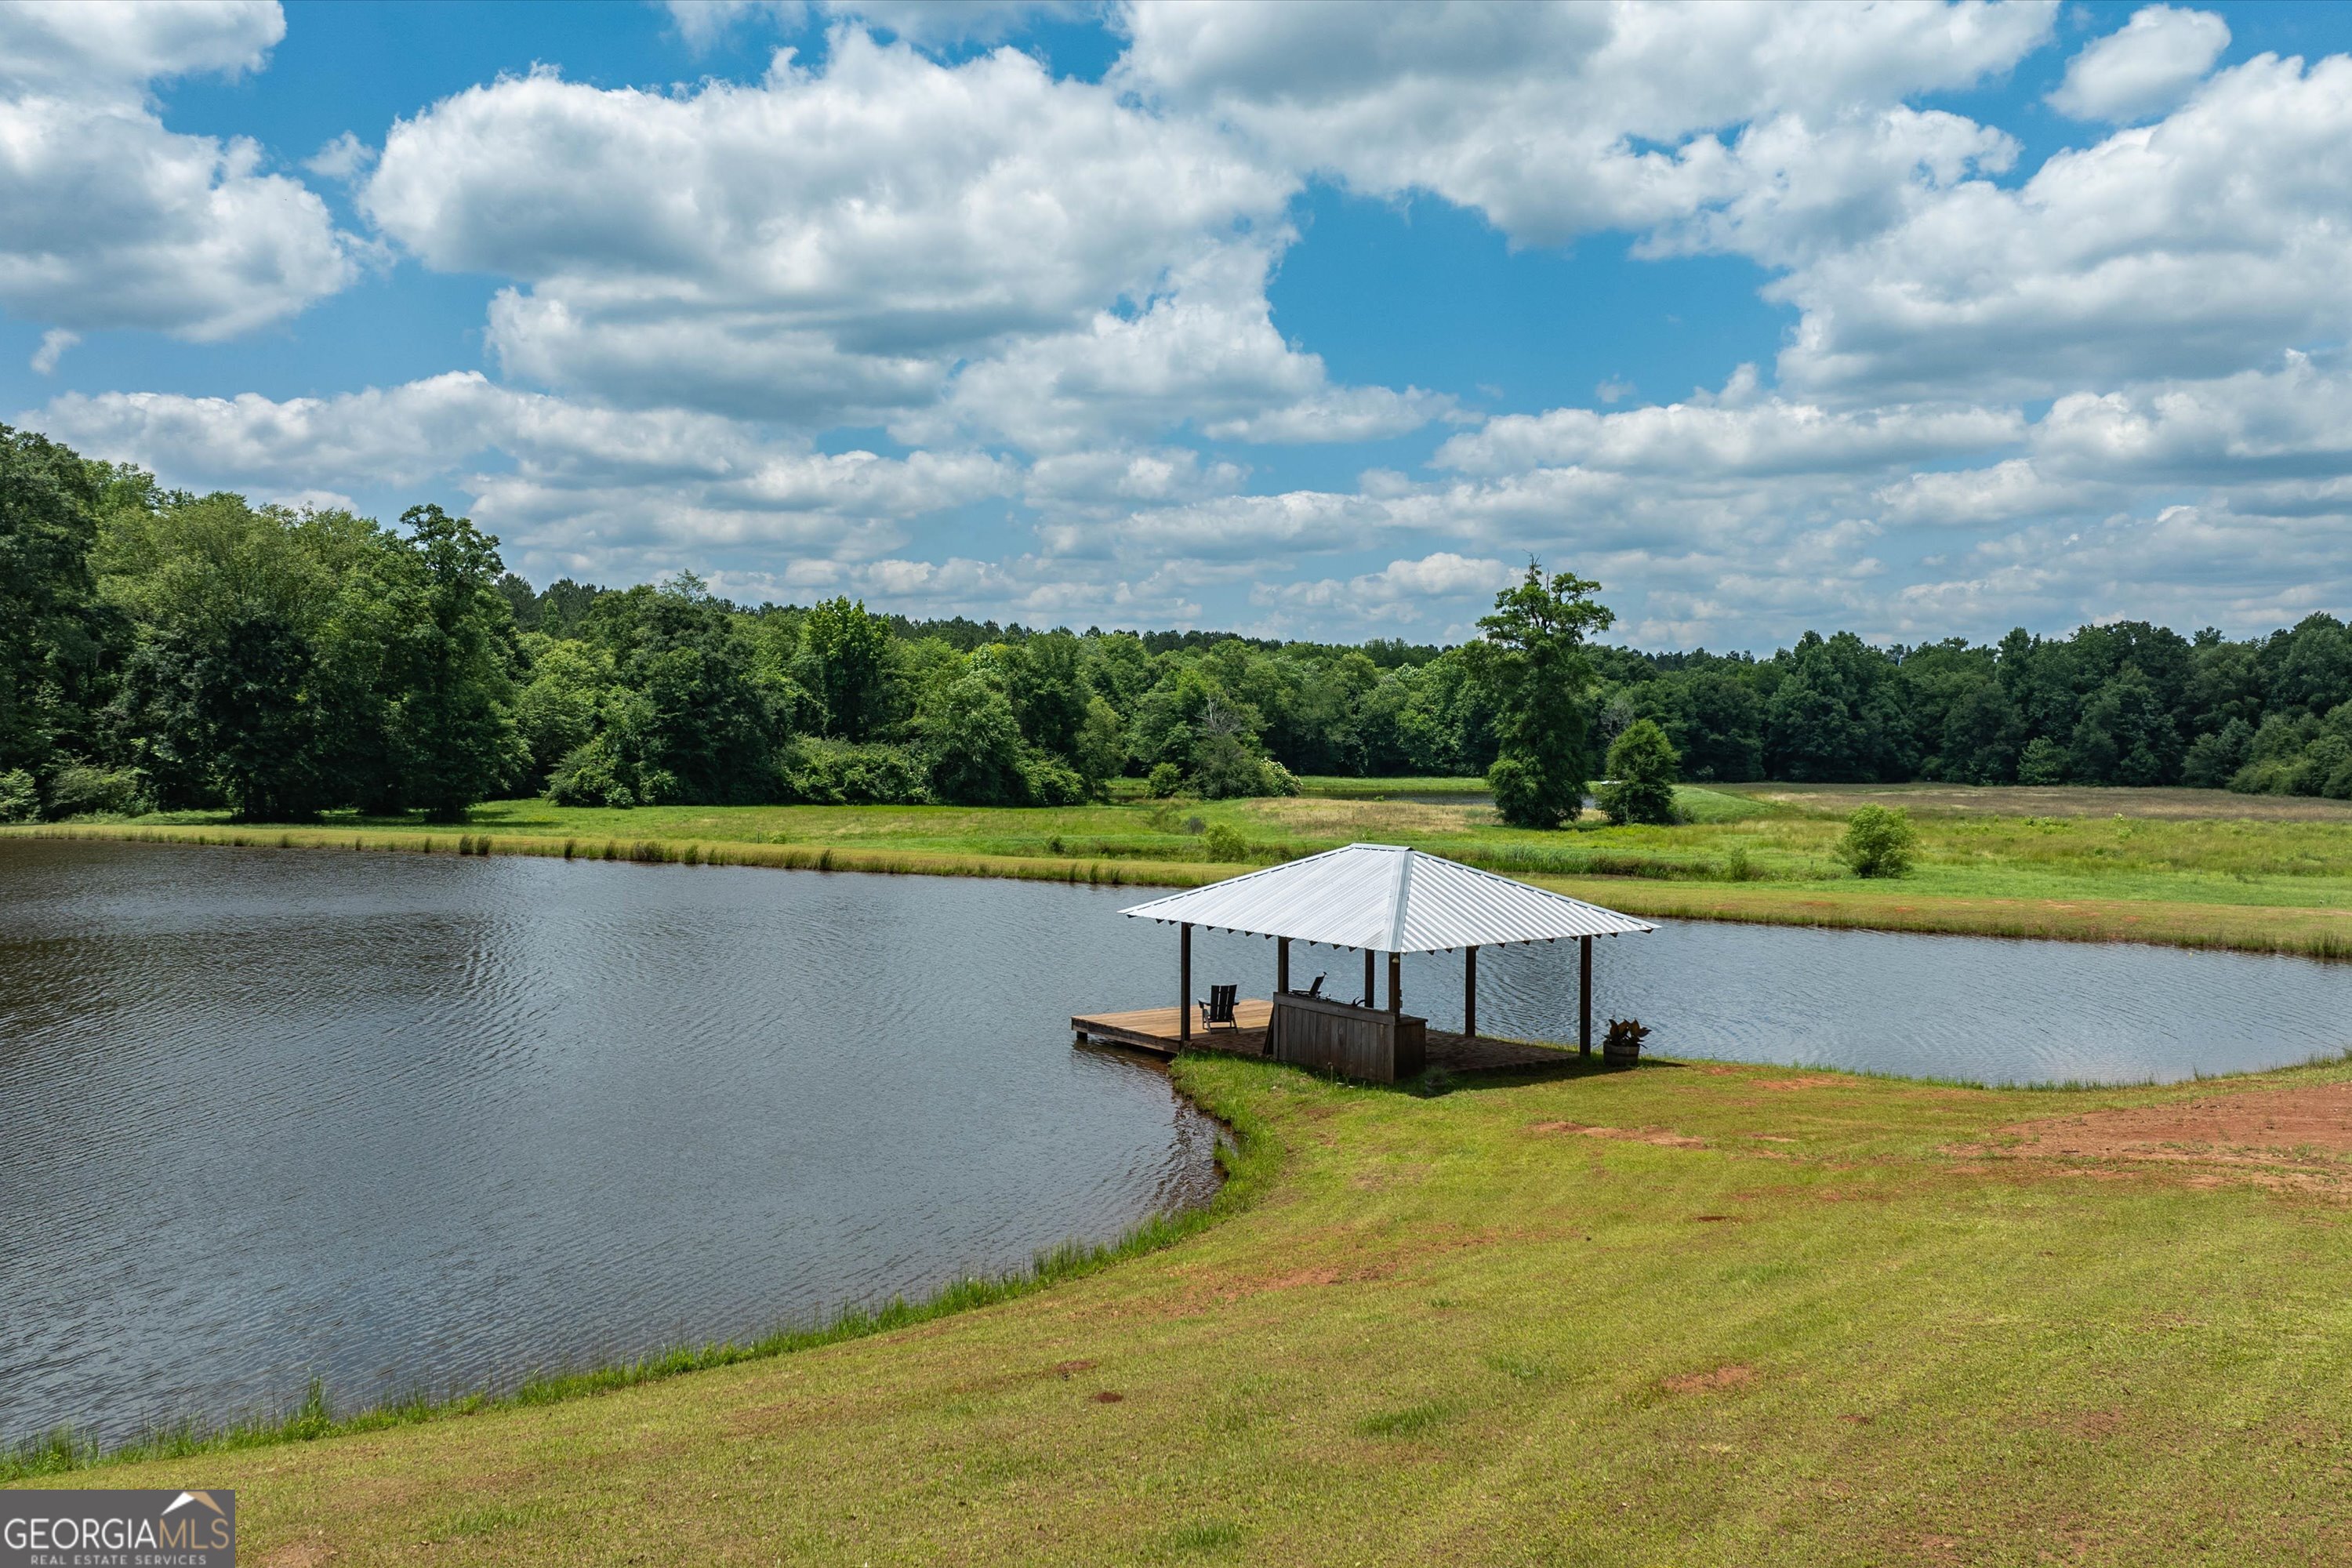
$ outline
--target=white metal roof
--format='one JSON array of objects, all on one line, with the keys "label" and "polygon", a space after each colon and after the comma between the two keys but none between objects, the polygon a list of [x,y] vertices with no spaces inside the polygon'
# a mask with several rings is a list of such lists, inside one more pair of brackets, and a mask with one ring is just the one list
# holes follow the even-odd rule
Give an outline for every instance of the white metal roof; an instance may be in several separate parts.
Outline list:
[{"label": "white metal roof", "polygon": [[1397,846],[1354,844],[1126,909],[1127,915],[1379,952],[1411,952],[1653,931],[1651,923],[1433,855]]}]

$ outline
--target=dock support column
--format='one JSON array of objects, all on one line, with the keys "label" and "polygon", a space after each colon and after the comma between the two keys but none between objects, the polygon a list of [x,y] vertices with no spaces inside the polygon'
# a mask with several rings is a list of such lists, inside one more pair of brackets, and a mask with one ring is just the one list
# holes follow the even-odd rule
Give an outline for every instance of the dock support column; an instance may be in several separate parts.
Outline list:
[{"label": "dock support column", "polygon": [[1192,1015],[1192,928],[1191,922],[1181,922],[1180,938],[1180,976],[1179,1034],[1180,1048],[1189,1048],[1192,1034],[1191,1019]]},{"label": "dock support column", "polygon": [[1579,1036],[1580,1054],[1588,1058],[1591,1052],[1592,981],[1593,938],[1589,936],[1580,937],[1580,1016]]},{"label": "dock support column", "polygon": [[1402,965],[1402,953],[1391,952],[1388,956],[1388,980],[1389,1009],[1393,1018],[1402,1015],[1401,976]]},{"label": "dock support column", "polygon": [[1284,936],[1277,938],[1277,994],[1286,994],[1290,988],[1290,938]]},{"label": "dock support column", "polygon": [[1465,948],[1464,1018],[1464,1033],[1466,1037],[1474,1038],[1477,1036],[1476,1010],[1477,947],[1474,945]]},{"label": "dock support column", "polygon": [[1364,950],[1363,958],[1364,979],[1363,1005],[1369,1008],[1376,1005],[1374,952],[1369,949]]}]

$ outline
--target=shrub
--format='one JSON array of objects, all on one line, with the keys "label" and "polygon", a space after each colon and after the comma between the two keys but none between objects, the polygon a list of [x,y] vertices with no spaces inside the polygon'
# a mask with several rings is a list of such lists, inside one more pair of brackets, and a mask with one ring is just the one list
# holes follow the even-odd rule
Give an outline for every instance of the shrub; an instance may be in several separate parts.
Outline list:
[{"label": "shrub", "polygon": [[1667,824],[1675,820],[1674,788],[1681,759],[1664,731],[1653,721],[1642,718],[1625,728],[1610,748],[1605,764],[1610,777],[1598,791],[1598,803],[1612,823]]},{"label": "shrub", "polygon": [[632,771],[619,759],[608,735],[572,749],[561,759],[550,778],[545,798],[559,805],[630,808],[639,803],[638,788]]},{"label": "shrub", "polygon": [[1022,763],[1029,804],[1046,806],[1066,806],[1084,803],[1089,793],[1087,783],[1078,771],[1043,752],[1030,753]]},{"label": "shrub", "polygon": [[0,773],[0,823],[15,823],[33,820],[39,815],[40,802],[34,779],[28,772],[20,768]]},{"label": "shrub", "polygon": [[1265,763],[1238,733],[1214,731],[1202,734],[1194,743],[1192,752],[1193,767],[1190,781],[1202,798],[1216,799],[1253,796],[1265,794]]},{"label": "shrub", "polygon": [[1485,777],[1495,798],[1496,810],[1506,823],[1519,826],[1552,828],[1572,820],[1580,813],[1580,802],[1572,802],[1546,770],[1522,756],[1505,752],[1489,768]]},{"label": "shrub", "polygon": [[49,780],[47,815],[55,819],[89,815],[137,815],[147,809],[138,774],[131,770],[110,770],[83,763],[70,763],[59,769]]},{"label": "shrub", "polygon": [[1215,861],[1244,861],[1252,858],[1251,847],[1242,834],[1235,828],[1224,822],[1207,826],[1203,838],[1204,847],[1209,858]]},{"label": "shrub", "polygon": [[1147,779],[1147,787],[1152,797],[1164,799],[1174,796],[1182,784],[1182,773],[1173,762],[1160,762],[1150,770]]},{"label": "shrub", "polygon": [[1867,805],[1853,812],[1836,852],[1839,858],[1863,878],[1899,877],[1907,873],[1913,864],[1917,840],[1916,831],[1905,810]]},{"label": "shrub", "polygon": [[798,742],[785,752],[781,763],[782,799],[791,804],[835,805],[890,805],[924,804],[929,800],[922,762],[905,747],[877,743],[862,744],[811,739]]}]

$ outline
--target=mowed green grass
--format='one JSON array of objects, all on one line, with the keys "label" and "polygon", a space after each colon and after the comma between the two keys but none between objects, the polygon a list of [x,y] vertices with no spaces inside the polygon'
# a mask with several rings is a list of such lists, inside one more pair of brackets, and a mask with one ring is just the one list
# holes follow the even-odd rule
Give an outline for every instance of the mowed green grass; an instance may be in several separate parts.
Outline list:
[{"label": "mowed green grass", "polygon": [[[886,1335],[575,1400],[342,1437],[86,1472],[89,1485],[236,1488],[246,1561],[267,1563],[989,1563],[1795,1564],[2312,1563],[2352,1558],[2352,1258],[2342,1159],[2282,1151],[2273,1165],[2115,1164],[2005,1157],[2008,1124],[2218,1091],[1981,1091],[1785,1069],[1650,1063],[1636,1072],[1464,1081],[1439,1096],[1344,1086],[1248,1060],[1192,1058],[1176,1069],[1193,1095],[1249,1126],[1273,1168],[1255,1204],[1183,1242],[1040,1293]],[[2220,1085],[2231,1093],[2346,1080],[2342,1064]]]}]

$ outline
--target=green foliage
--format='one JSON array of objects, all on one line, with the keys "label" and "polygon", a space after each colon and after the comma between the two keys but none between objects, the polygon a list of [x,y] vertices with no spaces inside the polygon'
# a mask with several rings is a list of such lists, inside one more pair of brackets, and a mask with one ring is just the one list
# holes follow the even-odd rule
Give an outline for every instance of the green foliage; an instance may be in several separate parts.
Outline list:
[{"label": "green foliage", "polygon": [[1248,860],[1254,857],[1251,846],[1239,830],[1228,823],[1220,822],[1208,826],[1202,843],[1210,859],[1229,862]]},{"label": "green foliage", "polygon": [[1213,702],[1204,709],[1195,728],[1190,752],[1191,767],[1187,781],[1194,792],[1206,800],[1297,794],[1295,778],[1258,752],[1246,721],[1234,710]]},{"label": "green foliage", "polygon": [[40,801],[37,782],[26,769],[16,768],[0,773],[0,823],[19,823],[37,820],[40,814]]},{"label": "green foliage", "polygon": [[882,743],[861,744],[811,739],[797,742],[785,753],[783,798],[791,802],[816,805],[909,805],[929,802],[928,771],[922,760],[907,747]]},{"label": "green foliage", "polygon": [[551,774],[560,761],[595,738],[601,714],[616,679],[609,652],[576,640],[559,640],[534,631],[520,638],[529,674],[516,690],[514,708],[519,733],[530,752],[532,774],[542,782]]},{"label": "green foliage", "polygon": [[2018,763],[2017,783],[2029,785],[2054,785],[2067,782],[2068,759],[2064,748],[2047,736],[2037,736],[2025,747]]},{"label": "green foliage", "polygon": [[578,745],[560,759],[549,780],[545,795],[555,804],[571,806],[633,807],[640,803],[641,778],[636,769],[620,755],[614,739],[609,734]]},{"label": "green foliage", "polygon": [[639,803],[756,804],[775,799],[782,786],[775,758],[792,694],[774,679],[761,679],[754,641],[730,607],[712,598],[689,574],[659,587],[641,586],[600,597],[587,618],[587,636],[610,661],[614,681],[601,700],[604,732],[616,776],[630,786]]},{"label": "green foliage", "polygon": [[967,674],[936,694],[918,720],[929,758],[929,785],[936,798],[946,804],[985,805],[1025,805],[1030,800],[1030,780],[1024,769],[1024,750],[1016,716],[1003,690],[978,672]]},{"label": "green foliage", "polygon": [[1610,780],[1598,792],[1598,802],[1612,823],[1670,824],[1675,818],[1674,784],[1677,782],[1680,758],[1662,728],[1652,720],[1640,719],[1626,728],[1612,744],[1605,763]]},{"label": "green foliage", "polygon": [[1836,849],[1837,858],[1852,868],[1856,876],[1866,878],[1890,878],[1905,876],[1911,869],[1917,847],[1917,832],[1905,809],[1866,805],[1855,810],[1848,818],[1846,830]]},{"label": "green foliage", "polygon": [[102,589],[139,629],[109,720],[118,755],[150,776],[163,806],[226,804],[244,820],[301,821],[333,805],[394,793],[405,761],[388,710],[404,677],[402,611],[416,609],[415,574],[396,544],[373,525],[341,513],[300,515],[220,494],[169,497],[154,508],[110,514],[97,554]]},{"label": "green foliage", "polygon": [[401,519],[410,534],[397,542],[403,567],[399,581],[415,603],[396,646],[397,691],[390,702],[390,726],[400,752],[397,798],[436,820],[457,820],[473,805],[529,776],[531,754],[515,722],[509,673],[512,657],[511,611],[496,587],[503,570],[495,538],[479,533],[467,518],[452,518],[436,504],[411,507]]},{"label": "green foliage", "polygon": [[2229,787],[2242,793],[2295,795],[2352,800],[2352,701],[2331,709],[2322,719],[2291,711],[2272,714],[2247,744],[2245,763],[2229,779]]},{"label": "green foliage", "polygon": [[1182,771],[1173,762],[1161,762],[1152,766],[1147,780],[1147,788],[1151,797],[1164,799],[1174,796],[1183,785]]},{"label": "green foliage", "polygon": [[1033,746],[1052,755],[1073,757],[1077,752],[1080,735],[1090,717],[1090,698],[1081,668],[1082,646],[1078,638],[1065,631],[1032,637],[1000,648],[1007,693],[1025,740]]},{"label": "green foliage", "polygon": [[2231,717],[2220,731],[2200,735],[2185,752],[2180,783],[2190,787],[2225,787],[2251,758],[2255,731],[2243,717]]},{"label": "green foliage", "polygon": [[1125,729],[1115,708],[1103,697],[1089,697],[1086,712],[1075,736],[1070,760],[1089,798],[1102,798],[1109,780],[1122,773],[1128,758]]},{"label": "green foliage", "polygon": [[1796,781],[1905,779],[1913,776],[1918,758],[1895,666],[1849,632],[1825,638],[1809,632],[1801,639],[1766,706],[1768,770],[1771,776]]},{"label": "green foliage", "polygon": [[139,775],[130,769],[110,769],[75,762],[60,767],[49,779],[47,816],[59,819],[88,816],[134,816],[151,808],[151,803],[145,798]]},{"label": "green foliage", "polygon": [[115,625],[98,601],[89,557],[96,542],[98,520],[115,474],[37,435],[0,426],[0,770],[46,774],[63,752],[90,746],[103,664],[115,637]]},{"label": "green foliage", "polygon": [[877,736],[887,722],[891,707],[889,685],[894,641],[888,622],[843,595],[814,606],[803,619],[802,632],[805,654],[803,684],[815,695],[820,710],[822,732],[828,737],[858,742]]},{"label": "green foliage", "polygon": [[1581,811],[1587,771],[1585,700],[1593,675],[1582,650],[1586,636],[1612,625],[1613,614],[1590,597],[1600,585],[1565,572],[1547,576],[1532,561],[1521,584],[1497,595],[1494,613],[1481,619],[1484,639],[1466,649],[1473,673],[1493,693],[1498,752],[1487,774],[1502,818],[1515,826],[1552,828],[1572,819]]}]

